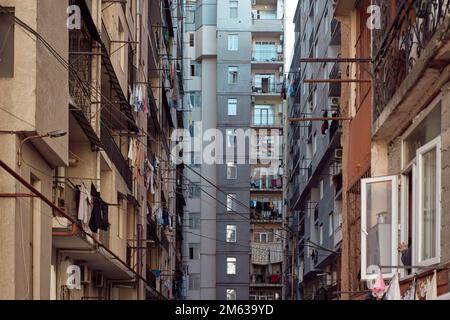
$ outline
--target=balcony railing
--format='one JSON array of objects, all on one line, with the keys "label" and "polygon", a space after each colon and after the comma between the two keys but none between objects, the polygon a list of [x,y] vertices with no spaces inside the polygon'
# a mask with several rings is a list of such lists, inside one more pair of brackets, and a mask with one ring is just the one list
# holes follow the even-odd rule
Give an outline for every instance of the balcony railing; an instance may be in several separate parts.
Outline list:
[{"label": "balcony railing", "polygon": [[253,114],[252,117],[252,121],[251,125],[254,126],[268,127],[273,126],[281,126],[283,123],[283,119],[281,116],[271,115],[261,115]]},{"label": "balcony railing", "polygon": [[256,285],[273,286],[277,286],[282,284],[282,279],[281,275],[277,274],[269,275],[271,274],[251,274],[251,284]]},{"label": "balcony railing", "polygon": [[265,85],[260,84],[262,83],[257,84],[253,83],[252,88],[252,93],[255,94],[281,94],[282,88],[282,84],[278,84],[272,83]]},{"label": "balcony railing", "polygon": [[276,63],[280,62],[281,64],[284,60],[284,56],[283,53],[278,51],[279,50],[254,50],[252,53],[252,61],[255,62],[272,63]]},{"label": "balcony railing", "polygon": [[275,190],[281,190],[283,185],[283,182],[281,178],[277,175],[272,175],[274,176],[264,176],[258,179],[254,179],[254,180],[250,182],[250,185],[251,189],[262,190],[274,189]]},{"label": "balcony railing", "polygon": [[275,206],[275,202],[264,202],[250,201],[250,216],[252,220],[267,221],[277,221],[281,219],[283,214],[283,210],[282,206]]},{"label": "balcony railing", "polygon": [[426,1],[416,0],[399,0],[395,1],[375,0],[373,4],[379,6],[382,13],[397,12],[391,18],[386,14],[381,16],[388,21],[382,21],[383,28],[378,30],[373,30],[373,45],[375,54],[374,65],[375,80],[374,93],[374,115],[373,119],[376,120],[422,55],[429,42],[439,27],[450,12],[450,2],[445,0],[430,0]]},{"label": "balcony railing", "polygon": [[114,164],[130,190],[132,190],[132,183],[133,181],[132,176],[132,172],[129,166],[127,161],[125,159],[116,143],[111,134],[104,124],[102,122],[101,127],[101,142],[103,143],[105,150],[104,150],[110,159]]}]

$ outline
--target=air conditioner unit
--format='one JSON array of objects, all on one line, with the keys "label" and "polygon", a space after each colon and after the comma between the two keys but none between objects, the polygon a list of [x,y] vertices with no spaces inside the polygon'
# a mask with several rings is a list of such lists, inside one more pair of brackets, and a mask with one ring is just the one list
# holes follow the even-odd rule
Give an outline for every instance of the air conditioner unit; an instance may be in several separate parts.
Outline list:
[{"label": "air conditioner unit", "polygon": [[104,286],[104,276],[102,272],[95,272],[94,275],[94,286],[97,288],[103,288]]},{"label": "air conditioner unit", "polygon": [[283,72],[283,66],[280,66],[279,69],[279,73],[282,74]]},{"label": "air conditioner unit", "polygon": [[283,113],[283,106],[284,105],[280,104],[278,106],[278,113],[281,113],[279,114]]},{"label": "air conditioner unit", "polygon": [[256,100],[255,96],[253,96],[251,97],[251,101],[253,104],[257,101]]},{"label": "air conditioner unit", "polygon": [[87,284],[91,283],[91,271],[87,265],[88,264],[80,264],[79,267],[80,267],[81,275],[81,283],[83,284]]},{"label": "air conditioner unit", "polygon": [[280,42],[283,42],[284,40],[284,35],[280,35]]},{"label": "air conditioner unit", "polygon": [[282,45],[278,45],[277,48],[277,53],[281,54],[282,52],[283,54],[283,46]]},{"label": "air conditioner unit", "polygon": [[335,149],[335,159],[342,159],[343,157],[343,149],[341,148],[337,148],[339,149]]}]

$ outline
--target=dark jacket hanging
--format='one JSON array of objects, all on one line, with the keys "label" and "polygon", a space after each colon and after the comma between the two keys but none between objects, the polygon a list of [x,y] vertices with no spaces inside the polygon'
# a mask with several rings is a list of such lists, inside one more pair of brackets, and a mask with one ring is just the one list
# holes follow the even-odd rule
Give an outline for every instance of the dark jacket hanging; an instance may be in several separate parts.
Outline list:
[{"label": "dark jacket hanging", "polygon": [[108,206],[101,198],[101,194],[98,192],[93,183],[91,185],[91,195],[93,199],[93,207],[91,217],[89,222],[89,226],[92,232],[97,233],[99,229],[107,231],[109,227],[108,212]]}]

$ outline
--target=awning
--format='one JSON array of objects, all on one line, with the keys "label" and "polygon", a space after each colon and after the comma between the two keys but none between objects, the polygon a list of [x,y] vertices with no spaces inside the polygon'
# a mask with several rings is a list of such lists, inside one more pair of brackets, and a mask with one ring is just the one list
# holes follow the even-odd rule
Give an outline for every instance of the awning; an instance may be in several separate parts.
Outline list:
[{"label": "awning", "polygon": [[92,145],[96,146],[101,149],[105,149],[102,143],[97,135],[93,129],[92,126],[86,117],[82,110],[77,107],[72,102],[70,103],[69,104],[69,110],[71,114],[75,119],[78,123],[84,133]]}]

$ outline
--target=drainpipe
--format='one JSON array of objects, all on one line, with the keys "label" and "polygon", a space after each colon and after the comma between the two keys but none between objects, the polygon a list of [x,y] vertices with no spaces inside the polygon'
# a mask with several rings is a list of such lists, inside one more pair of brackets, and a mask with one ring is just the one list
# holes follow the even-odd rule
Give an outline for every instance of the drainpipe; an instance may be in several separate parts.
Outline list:
[{"label": "drainpipe", "polygon": [[52,236],[69,237],[74,236],[78,231],[79,230],[76,224],[74,223],[72,223],[71,231],[63,232],[52,232]]}]

